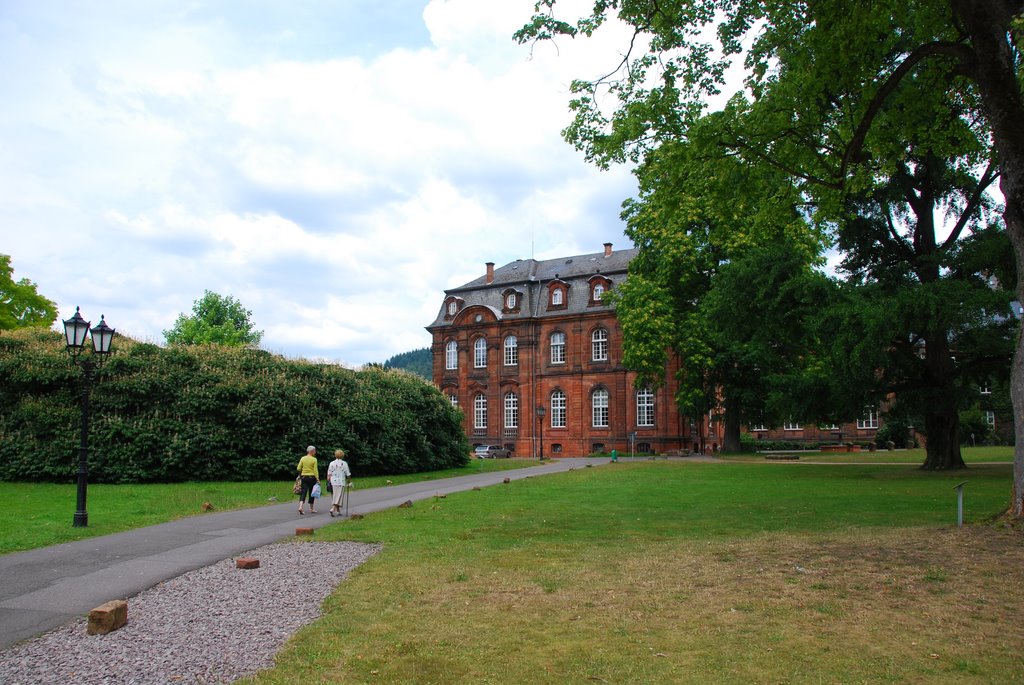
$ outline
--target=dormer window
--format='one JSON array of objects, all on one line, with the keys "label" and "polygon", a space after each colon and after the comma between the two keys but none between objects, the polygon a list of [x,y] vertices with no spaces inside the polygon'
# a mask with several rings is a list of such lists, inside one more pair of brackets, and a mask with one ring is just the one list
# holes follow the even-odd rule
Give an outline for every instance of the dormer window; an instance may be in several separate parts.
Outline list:
[{"label": "dormer window", "polygon": [[599,306],[605,304],[603,298],[611,288],[611,281],[599,274],[589,278],[589,291],[590,297],[588,306]]},{"label": "dormer window", "polygon": [[453,320],[464,303],[463,299],[453,296],[451,296],[445,300],[443,311],[445,320]]},{"label": "dormer window", "polygon": [[549,283],[548,290],[548,304],[547,306],[549,310],[566,309],[568,296],[568,284],[561,280],[556,275],[555,280]]},{"label": "dormer window", "polygon": [[518,312],[522,304],[522,293],[513,289],[507,289],[502,293],[503,297],[503,311],[506,313],[513,313]]}]

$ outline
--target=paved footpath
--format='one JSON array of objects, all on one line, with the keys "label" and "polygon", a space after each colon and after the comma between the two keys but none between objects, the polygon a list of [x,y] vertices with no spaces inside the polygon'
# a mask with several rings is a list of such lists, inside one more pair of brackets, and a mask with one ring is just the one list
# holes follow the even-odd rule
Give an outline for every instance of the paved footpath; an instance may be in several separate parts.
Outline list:
[{"label": "paved footpath", "polygon": [[[203,514],[163,524],[45,548],[0,556],[0,649],[59,626],[112,599],[126,599],[162,581],[250,550],[294,535],[296,527],[318,528],[340,520],[326,514],[327,504],[322,504],[317,515],[297,515],[297,498],[286,503],[242,510]],[[561,459],[538,466],[363,490],[355,488],[350,492],[349,514],[363,514],[395,507],[408,500],[418,501],[434,496],[502,483],[505,477],[514,480],[609,462],[605,459]]]}]

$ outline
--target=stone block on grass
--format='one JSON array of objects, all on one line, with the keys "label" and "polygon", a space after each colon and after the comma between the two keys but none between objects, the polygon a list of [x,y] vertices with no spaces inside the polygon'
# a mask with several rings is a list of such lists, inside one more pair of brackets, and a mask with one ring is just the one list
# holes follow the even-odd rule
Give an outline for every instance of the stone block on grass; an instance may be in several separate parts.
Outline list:
[{"label": "stone block on grass", "polygon": [[111,600],[91,610],[88,616],[87,635],[102,635],[107,634],[124,626],[127,622],[127,602],[123,600]]},{"label": "stone block on grass", "polygon": [[295,529],[295,534],[298,536],[304,536],[302,535],[312,536],[314,532],[313,528],[304,527],[300,527]]},{"label": "stone block on grass", "polygon": [[244,557],[236,558],[236,568],[249,570],[250,569],[256,569],[260,567],[260,562],[257,558]]}]

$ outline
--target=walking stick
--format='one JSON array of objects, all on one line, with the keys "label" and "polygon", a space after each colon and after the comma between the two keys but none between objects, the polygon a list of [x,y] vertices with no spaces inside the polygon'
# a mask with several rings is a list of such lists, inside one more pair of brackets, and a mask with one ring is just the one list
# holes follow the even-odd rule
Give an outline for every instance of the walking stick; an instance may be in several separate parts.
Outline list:
[{"label": "walking stick", "polygon": [[352,485],[351,481],[345,484],[345,490],[344,494],[345,498],[345,516],[348,517],[349,515],[349,506],[350,494]]}]

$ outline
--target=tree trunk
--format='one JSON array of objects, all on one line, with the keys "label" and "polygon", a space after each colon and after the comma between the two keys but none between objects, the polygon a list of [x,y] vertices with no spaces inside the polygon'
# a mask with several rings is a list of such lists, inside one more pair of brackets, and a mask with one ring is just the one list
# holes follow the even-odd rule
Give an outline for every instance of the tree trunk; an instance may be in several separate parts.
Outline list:
[{"label": "tree trunk", "polygon": [[739,452],[741,449],[741,411],[738,401],[727,396],[725,399],[725,412],[723,432],[723,439],[722,452]]},{"label": "tree trunk", "polygon": [[[1004,222],[1015,252],[1018,277],[1016,287],[1018,302],[1024,302],[1024,125],[1024,102],[1016,69],[1014,48],[1010,42],[1010,23],[1024,5],[1020,0],[950,0],[953,13],[970,38],[974,62],[964,65],[977,84],[991,129],[1000,167],[1000,189],[1004,197]],[[1011,397],[1013,405],[1016,437],[1012,495],[1009,510],[1013,517],[1024,517],[1024,339],[1019,337],[1011,373]]]},{"label": "tree trunk", "polygon": [[945,470],[967,468],[961,455],[958,405],[956,400],[957,394],[953,382],[953,361],[946,332],[941,331],[930,331],[925,341],[925,374],[932,389],[924,419],[927,439],[925,460],[921,468],[929,470]]},{"label": "tree trunk", "polygon": [[966,468],[966,464],[963,460],[960,448],[959,416],[955,411],[942,413],[930,412],[925,415],[925,428],[927,437],[926,458],[921,468],[928,470],[946,470]]},{"label": "tree trunk", "polygon": [[[1019,518],[1024,517],[1024,336],[1019,336],[1012,367],[1011,376],[1011,396],[1014,413],[1015,429],[1015,451],[1012,492],[1009,512],[1012,517]],[[1024,263],[1019,256],[1018,265]]]}]

